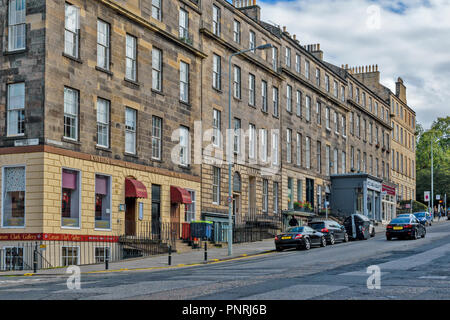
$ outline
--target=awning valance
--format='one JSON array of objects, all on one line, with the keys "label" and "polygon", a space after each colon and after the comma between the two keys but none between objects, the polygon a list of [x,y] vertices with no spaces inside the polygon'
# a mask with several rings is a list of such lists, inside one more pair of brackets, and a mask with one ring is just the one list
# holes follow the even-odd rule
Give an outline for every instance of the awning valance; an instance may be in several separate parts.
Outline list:
[{"label": "awning valance", "polygon": [[125,181],[125,197],[136,198],[147,198],[147,192],[146,188],[142,182],[130,178],[126,178]]},{"label": "awning valance", "polygon": [[191,198],[189,193],[186,189],[179,187],[171,186],[170,190],[171,198],[171,203],[177,203],[190,204],[192,203]]}]

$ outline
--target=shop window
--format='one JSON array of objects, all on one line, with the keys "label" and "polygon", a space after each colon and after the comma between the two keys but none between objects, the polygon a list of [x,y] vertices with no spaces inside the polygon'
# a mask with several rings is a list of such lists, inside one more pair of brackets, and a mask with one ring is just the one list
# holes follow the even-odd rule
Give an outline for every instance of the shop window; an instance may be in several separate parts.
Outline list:
[{"label": "shop window", "polygon": [[192,203],[184,205],[186,206],[186,210],[185,221],[188,222],[195,220],[196,202],[196,194],[194,190],[187,190],[189,193],[191,198],[191,202]]},{"label": "shop window", "polygon": [[3,210],[2,227],[25,227],[25,167],[5,167],[3,173],[4,180],[3,187]]},{"label": "shop window", "polygon": [[95,262],[98,263],[104,263],[107,258],[109,262],[111,259],[110,248],[108,247],[95,247]]},{"label": "shop window", "polygon": [[95,229],[111,229],[111,195],[110,188],[111,184],[110,182],[111,178],[107,176],[96,175],[95,186]]},{"label": "shop window", "polygon": [[62,227],[80,228],[80,185],[79,172],[71,170],[63,169],[62,176],[62,205],[61,209]]},{"label": "shop window", "polygon": [[1,253],[3,257],[1,261],[0,262],[1,267],[0,270],[23,270],[24,263],[23,258],[24,260],[24,251],[23,247],[4,247]]},{"label": "shop window", "polygon": [[62,250],[61,254],[62,264],[60,265],[64,266],[79,265],[79,247],[77,246],[62,246],[61,249]]}]

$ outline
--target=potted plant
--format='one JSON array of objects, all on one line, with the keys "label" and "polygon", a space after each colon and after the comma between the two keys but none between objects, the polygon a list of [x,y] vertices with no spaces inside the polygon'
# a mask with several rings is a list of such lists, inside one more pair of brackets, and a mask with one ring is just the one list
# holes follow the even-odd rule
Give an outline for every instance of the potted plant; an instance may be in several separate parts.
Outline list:
[{"label": "potted plant", "polygon": [[294,209],[297,210],[301,210],[303,207],[303,203],[301,201],[298,201],[294,202]]}]

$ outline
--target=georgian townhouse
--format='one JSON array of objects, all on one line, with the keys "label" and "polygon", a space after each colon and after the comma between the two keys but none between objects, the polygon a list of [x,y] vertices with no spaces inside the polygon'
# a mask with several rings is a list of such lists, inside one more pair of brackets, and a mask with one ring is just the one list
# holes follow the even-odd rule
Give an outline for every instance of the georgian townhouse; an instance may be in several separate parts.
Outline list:
[{"label": "georgian townhouse", "polygon": [[[0,107],[1,225],[0,232],[3,240],[84,239],[88,236],[116,241],[118,235],[138,235],[145,230],[157,236],[164,229],[180,234],[180,224],[200,217],[200,207],[196,199],[200,197],[200,166],[194,164],[189,139],[201,106],[200,88],[201,64],[206,55],[201,51],[198,33],[201,12],[196,1],[172,1],[170,6],[160,1],[105,1],[7,0],[0,10],[2,53],[0,57],[1,78]],[[84,241],[70,243],[70,250],[61,247],[60,255],[79,263],[90,262],[93,258],[80,255]]]}]

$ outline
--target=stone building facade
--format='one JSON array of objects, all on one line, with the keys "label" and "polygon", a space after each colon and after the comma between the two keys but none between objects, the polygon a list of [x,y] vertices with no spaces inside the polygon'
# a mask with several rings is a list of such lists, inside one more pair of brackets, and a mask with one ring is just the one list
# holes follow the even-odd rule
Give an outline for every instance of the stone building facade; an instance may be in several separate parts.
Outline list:
[{"label": "stone building facade", "polygon": [[[325,209],[330,191],[330,175],[366,172],[387,182],[393,180],[413,193],[415,179],[404,174],[414,170],[414,145],[407,152],[398,146],[391,129],[401,125],[408,136],[401,146],[407,148],[414,128],[414,113],[406,104],[405,90],[400,82],[395,95],[379,84],[379,72],[359,72],[347,66],[338,67],[324,61],[320,45],[303,45],[285,29],[260,20],[260,9],[254,1],[230,3],[224,0],[130,0],[72,0],[67,2],[54,0],[1,0],[0,113],[1,240],[28,239],[57,234],[81,236],[135,235],[140,224],[179,224],[203,218],[226,224],[230,202],[236,220],[259,216],[274,217],[293,210],[295,202],[308,202],[316,213]],[[228,199],[227,129],[231,118],[232,197]],[[390,165],[398,160],[390,157],[401,151],[408,166],[402,175]],[[397,102],[402,106],[403,114],[389,112]],[[232,58],[230,75],[228,60],[232,53],[248,50]],[[231,114],[228,113],[228,94],[231,89]],[[375,73],[378,79],[369,81],[365,75]],[[263,44],[272,44],[270,49],[256,49]]]}]

